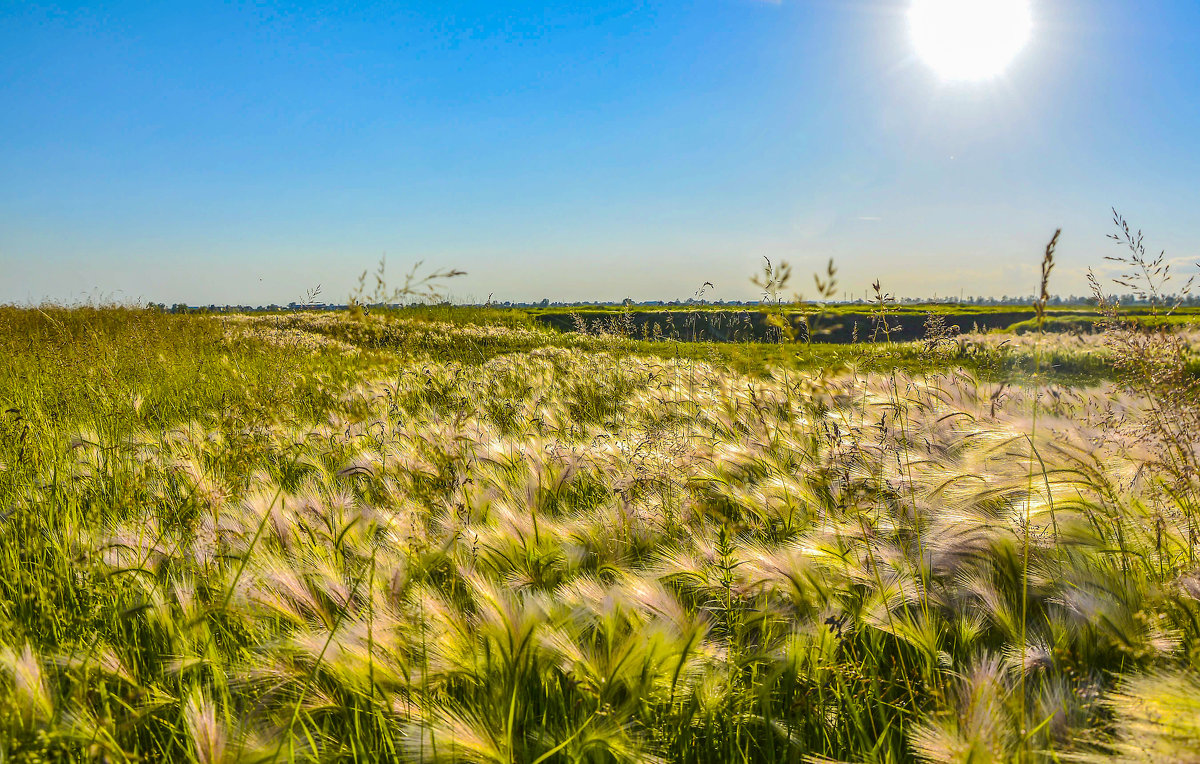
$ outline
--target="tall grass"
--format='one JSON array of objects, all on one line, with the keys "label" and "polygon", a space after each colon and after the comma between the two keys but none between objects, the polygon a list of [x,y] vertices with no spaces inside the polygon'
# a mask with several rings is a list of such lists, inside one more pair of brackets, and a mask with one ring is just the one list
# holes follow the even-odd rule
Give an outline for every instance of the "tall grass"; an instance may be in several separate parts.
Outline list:
[{"label": "tall grass", "polygon": [[[1191,761],[1197,756],[1200,589],[1195,548],[1194,394],[1178,335],[1111,320],[1107,347],[1069,351],[1108,371],[1111,382],[1065,387],[1046,375],[1063,352],[1049,336],[1034,339],[1030,354],[934,333],[931,345],[867,347],[861,363],[743,367],[723,348],[592,335],[553,335],[523,322],[499,324],[487,313],[452,322],[438,310],[215,318],[118,308],[0,309],[0,406],[0,753],[7,760],[615,762],[1128,760]],[[1007,357],[1029,358],[1022,384],[991,378],[1021,369]]]}]

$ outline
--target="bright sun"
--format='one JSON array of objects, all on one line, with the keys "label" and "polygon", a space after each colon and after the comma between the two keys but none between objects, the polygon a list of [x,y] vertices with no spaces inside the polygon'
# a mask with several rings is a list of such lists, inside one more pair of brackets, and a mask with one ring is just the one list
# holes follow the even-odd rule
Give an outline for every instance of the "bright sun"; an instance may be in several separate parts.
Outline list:
[{"label": "bright sun", "polygon": [[999,75],[1027,41],[1031,33],[1032,23],[1029,0],[913,0],[909,15],[913,38],[919,55],[945,80],[976,80]]}]

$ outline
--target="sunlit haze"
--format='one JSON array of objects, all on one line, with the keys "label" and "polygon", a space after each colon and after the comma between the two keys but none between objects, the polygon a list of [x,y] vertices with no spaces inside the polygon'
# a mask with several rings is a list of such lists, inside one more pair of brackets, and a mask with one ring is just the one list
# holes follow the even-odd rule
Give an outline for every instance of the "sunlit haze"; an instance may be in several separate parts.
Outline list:
[{"label": "sunlit haze", "polygon": [[469,272],[451,285],[458,301],[685,299],[708,281],[713,299],[752,299],[762,256],[791,261],[802,295],[812,272],[836,260],[843,296],[861,296],[877,277],[890,292],[915,297],[1030,294],[1037,286],[1040,253],[1055,228],[1063,228],[1053,291],[1083,294],[1087,267],[1105,267],[1114,205],[1184,272],[1200,257],[1196,183],[1200,166],[1200,3],[1184,0],[1132,3],[1121,0],[607,0],[565,4],[455,0],[377,4],[4,3],[0,16],[0,303],[101,298],[196,304],[285,304],[321,283],[326,298],[340,300],[383,255],[397,275],[416,262]]}]

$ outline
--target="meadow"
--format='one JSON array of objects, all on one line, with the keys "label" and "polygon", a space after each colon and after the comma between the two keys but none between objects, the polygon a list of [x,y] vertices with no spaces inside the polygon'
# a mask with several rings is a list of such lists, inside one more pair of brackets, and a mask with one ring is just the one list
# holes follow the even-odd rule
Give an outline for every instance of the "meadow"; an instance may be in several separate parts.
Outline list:
[{"label": "meadow", "polygon": [[1031,333],[949,334],[933,319],[923,340],[826,344],[780,335],[775,342],[719,343],[621,332],[619,320],[563,334],[505,310],[433,309],[209,316],[116,306],[0,308],[0,703],[0,761],[120,761],[735,762],[1197,761],[1200,748],[1200,567],[1196,559],[1200,409],[1188,326],[1125,320],[1112,310],[1095,334],[1050,333],[1044,285]]}]

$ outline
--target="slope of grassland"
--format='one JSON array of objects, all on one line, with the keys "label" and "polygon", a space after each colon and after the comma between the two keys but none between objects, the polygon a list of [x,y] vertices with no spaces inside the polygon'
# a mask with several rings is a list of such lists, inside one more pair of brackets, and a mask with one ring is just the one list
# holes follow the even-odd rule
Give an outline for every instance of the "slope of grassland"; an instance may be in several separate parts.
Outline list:
[{"label": "slope of grassland", "polygon": [[[546,332],[522,325],[323,315],[220,319],[117,309],[27,310],[0,310],[0,406],[0,751],[6,760],[613,762],[618,761],[782,761],[1194,760],[1200,747],[1200,580],[1197,575],[1192,391],[1166,358],[1099,357],[1108,370],[1157,369],[1158,387],[1063,386],[1042,375],[1054,347],[1008,350],[1033,364],[995,365],[995,382],[973,373],[1009,358],[983,341],[866,349],[828,363],[789,347],[747,369],[722,348]],[[1094,359],[1096,347],[1060,351]]]}]

